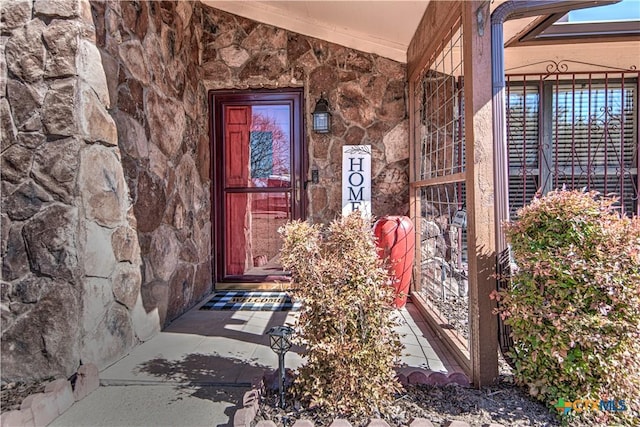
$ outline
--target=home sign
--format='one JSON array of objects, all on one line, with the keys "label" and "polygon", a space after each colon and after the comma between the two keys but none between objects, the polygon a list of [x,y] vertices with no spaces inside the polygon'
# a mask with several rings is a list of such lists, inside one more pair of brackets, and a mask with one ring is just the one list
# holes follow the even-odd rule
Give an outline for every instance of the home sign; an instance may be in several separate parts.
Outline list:
[{"label": "home sign", "polygon": [[364,216],[371,217],[371,145],[349,145],[343,147],[342,178],[342,215],[345,216],[354,211],[359,211]]}]

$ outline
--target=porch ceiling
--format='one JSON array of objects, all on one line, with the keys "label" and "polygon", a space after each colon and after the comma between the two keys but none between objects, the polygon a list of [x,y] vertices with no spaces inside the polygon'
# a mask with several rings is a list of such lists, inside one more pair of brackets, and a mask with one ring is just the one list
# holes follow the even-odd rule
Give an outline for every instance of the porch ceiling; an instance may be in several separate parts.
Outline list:
[{"label": "porch ceiling", "polygon": [[[430,0],[314,0],[309,1],[297,0],[293,1],[257,0],[228,1],[222,0],[200,0],[203,4],[260,22],[331,42],[354,49],[377,54],[406,64],[407,48],[425,12]],[[509,40],[529,26],[537,18],[531,17],[505,22],[504,33],[505,40]],[[491,4],[492,11],[506,0],[494,0]]]},{"label": "porch ceiling", "polygon": [[351,0],[335,1],[233,1],[201,0],[203,4],[271,25],[359,50],[373,53],[405,63],[407,48],[430,0],[411,1],[407,0],[377,1]]}]

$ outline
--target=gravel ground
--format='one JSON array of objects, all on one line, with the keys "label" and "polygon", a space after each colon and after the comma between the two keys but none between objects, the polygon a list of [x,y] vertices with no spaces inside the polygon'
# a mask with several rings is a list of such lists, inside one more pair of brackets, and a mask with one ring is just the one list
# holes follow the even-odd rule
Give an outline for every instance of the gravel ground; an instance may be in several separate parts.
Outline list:
[{"label": "gravel ground", "polygon": [[428,302],[434,305],[442,315],[449,323],[458,332],[467,340],[469,339],[469,333],[468,318],[469,306],[468,297],[448,296],[446,300],[432,299],[428,299]]},{"label": "gravel ground", "polygon": [[[500,424],[505,427],[533,426],[542,427],[569,425],[573,427],[604,427],[617,424],[602,424],[592,421],[584,422],[574,418],[568,423],[563,424],[554,411],[538,401],[530,397],[526,389],[515,385],[511,368],[499,353],[499,379],[496,385],[485,387],[481,389],[467,388],[456,385],[440,386],[414,385],[405,386],[405,390],[397,396],[391,416],[384,418],[392,427],[409,425],[412,420],[419,417],[429,419],[435,427],[443,427],[453,420],[463,421],[474,427],[492,423]],[[329,426],[334,418],[317,412],[294,407],[290,404],[284,411],[277,407],[277,396],[275,391],[267,392],[262,401],[256,420],[272,420],[279,426],[290,426],[298,419],[312,419],[316,427]],[[365,426],[369,420],[350,420],[355,427]],[[628,425],[640,426],[640,421]],[[287,403],[293,400],[289,396]]]},{"label": "gravel ground", "polygon": [[[406,386],[404,392],[397,396],[396,403],[391,411],[392,415],[384,419],[392,426],[406,426],[415,418],[419,417],[428,419],[437,427],[444,426],[446,421],[457,420],[464,421],[473,426],[491,423],[499,423],[506,427],[513,426],[554,426],[561,425],[551,411],[540,403],[529,398],[524,390],[512,384],[510,377],[501,377],[501,381],[496,385],[479,390],[452,385],[443,387],[425,386]],[[270,419],[280,426],[292,425],[298,418],[312,419],[317,427],[330,425],[332,418],[314,411],[298,410],[290,406],[282,410],[276,407],[277,396],[269,393],[263,400],[256,421]],[[369,420],[350,420],[354,426],[365,426]]]},{"label": "gravel ground", "polygon": [[480,390],[455,386],[438,387],[426,386],[408,387],[406,394],[407,406],[414,409],[415,416],[419,416],[431,420],[434,425],[442,425],[445,420],[457,420],[464,421],[472,425],[479,425],[493,423],[498,423],[504,426],[549,426],[560,425],[553,414],[542,404],[529,398],[524,391],[508,382],[504,382],[491,387],[487,387]]}]

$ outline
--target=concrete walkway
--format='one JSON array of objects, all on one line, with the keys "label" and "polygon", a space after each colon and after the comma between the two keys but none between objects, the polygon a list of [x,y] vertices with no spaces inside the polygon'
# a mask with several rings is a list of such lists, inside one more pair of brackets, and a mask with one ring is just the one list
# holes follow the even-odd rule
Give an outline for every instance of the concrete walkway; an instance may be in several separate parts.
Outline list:
[{"label": "concrete walkway", "polygon": [[[148,426],[219,426],[232,425],[232,417],[245,391],[249,390],[253,381],[263,375],[265,371],[277,368],[277,357],[269,347],[269,340],[266,332],[271,326],[295,323],[295,312],[229,311],[204,311],[197,306],[176,320],[156,337],[132,350],[130,354],[100,373],[101,386],[89,396],[75,404],[50,425],[72,427],[107,426],[111,427]],[[431,334],[415,307],[409,304],[398,312],[402,323],[398,328],[405,346],[402,361],[406,367],[429,369],[446,373],[460,369],[446,358],[437,341]],[[297,368],[304,361],[299,354],[300,348],[294,348],[286,356],[286,367]]]}]

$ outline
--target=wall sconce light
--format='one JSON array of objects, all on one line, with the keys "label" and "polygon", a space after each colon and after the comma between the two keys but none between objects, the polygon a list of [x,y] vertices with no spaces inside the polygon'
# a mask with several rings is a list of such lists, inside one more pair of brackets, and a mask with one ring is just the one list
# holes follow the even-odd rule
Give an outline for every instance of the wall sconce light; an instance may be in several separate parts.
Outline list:
[{"label": "wall sconce light", "polygon": [[291,336],[293,333],[293,329],[288,326],[276,326],[269,329],[267,333],[270,339],[270,348],[278,355],[279,367],[278,377],[279,379],[280,407],[284,409],[285,403],[285,379],[286,374],[284,362],[285,353],[289,351],[292,345],[291,340]]},{"label": "wall sconce light", "polygon": [[313,131],[317,133],[327,133],[330,131],[331,123],[331,114],[329,110],[329,105],[328,101],[324,97],[324,92],[320,98],[317,102],[314,111],[312,112],[313,120]]}]

